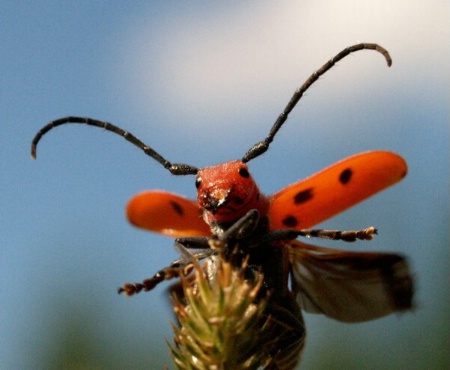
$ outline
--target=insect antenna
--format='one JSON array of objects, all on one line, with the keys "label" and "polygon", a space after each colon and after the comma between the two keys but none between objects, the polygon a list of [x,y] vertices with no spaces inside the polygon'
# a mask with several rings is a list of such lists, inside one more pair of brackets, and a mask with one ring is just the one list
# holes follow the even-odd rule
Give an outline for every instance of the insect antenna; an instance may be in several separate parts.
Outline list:
[{"label": "insect antenna", "polygon": [[374,50],[382,54],[386,60],[388,66],[392,66],[392,60],[387,50],[377,44],[371,43],[361,43],[345,48],[312,74],[303,84],[300,88],[295,91],[289,102],[283,111],[279,116],[272,127],[268,135],[264,140],[257,143],[249,149],[242,159],[244,163],[248,162],[266,152],[278,131],[286,121],[290,113],[307,90],[312,85],[324,74],[334,66],[338,62],[352,53],[365,49]]},{"label": "insect antenna", "polygon": [[73,116],[69,116],[52,121],[40,129],[35,136],[31,145],[31,155],[34,160],[36,156],[37,145],[43,136],[49,131],[56,127],[66,124],[74,123],[79,124],[86,124],[92,126],[99,127],[123,137],[128,141],[142,150],[147,155],[159,162],[165,168],[175,175],[194,175],[198,173],[198,168],[187,164],[172,164],[150,147],[141,141],[132,134],[110,123],[93,119]]}]

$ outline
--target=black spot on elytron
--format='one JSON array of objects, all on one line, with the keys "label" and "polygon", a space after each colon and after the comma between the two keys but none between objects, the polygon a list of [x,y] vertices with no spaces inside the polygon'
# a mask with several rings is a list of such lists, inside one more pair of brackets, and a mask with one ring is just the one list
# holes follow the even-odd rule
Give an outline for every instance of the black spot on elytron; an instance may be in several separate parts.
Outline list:
[{"label": "black spot on elytron", "polygon": [[285,217],[282,222],[286,227],[290,227],[292,228],[297,226],[298,225],[298,221],[296,217],[291,215],[289,215]]},{"label": "black spot on elytron", "polygon": [[171,207],[172,205],[173,210],[181,216],[185,215],[184,214],[184,211],[181,205],[178,203],[174,201],[170,201]]},{"label": "black spot on elytron", "polygon": [[245,168],[239,168],[239,170],[238,171],[240,176],[244,178],[248,178],[250,175],[247,169]]},{"label": "black spot on elytron", "polygon": [[343,170],[339,176],[339,181],[341,184],[346,185],[350,180],[353,174],[353,172],[350,168],[346,168],[348,169]]},{"label": "black spot on elytron", "polygon": [[308,201],[312,199],[313,197],[313,188],[308,188],[297,193],[294,197],[294,203],[296,204],[300,204]]}]

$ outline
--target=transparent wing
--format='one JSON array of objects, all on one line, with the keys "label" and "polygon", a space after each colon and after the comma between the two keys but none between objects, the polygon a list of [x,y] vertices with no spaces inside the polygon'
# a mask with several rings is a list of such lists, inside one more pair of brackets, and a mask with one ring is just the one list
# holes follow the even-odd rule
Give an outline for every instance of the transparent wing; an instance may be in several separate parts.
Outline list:
[{"label": "transparent wing", "polygon": [[375,319],[396,312],[401,312],[412,308],[413,283],[406,260],[400,255],[388,253],[350,252],[318,247],[306,244],[296,240],[289,244],[289,255],[292,268],[292,289],[300,306],[307,312],[316,313],[322,313],[337,320],[347,322],[360,322]]}]

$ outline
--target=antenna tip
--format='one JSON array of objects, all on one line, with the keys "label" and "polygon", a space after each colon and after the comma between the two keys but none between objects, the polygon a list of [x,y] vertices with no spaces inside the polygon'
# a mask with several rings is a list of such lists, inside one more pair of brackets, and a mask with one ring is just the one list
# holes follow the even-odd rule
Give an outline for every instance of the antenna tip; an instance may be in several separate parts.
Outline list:
[{"label": "antenna tip", "polygon": [[377,44],[375,44],[375,50],[381,53],[384,57],[387,63],[388,67],[391,67],[392,65],[392,59],[389,53],[386,49],[381,46]]}]

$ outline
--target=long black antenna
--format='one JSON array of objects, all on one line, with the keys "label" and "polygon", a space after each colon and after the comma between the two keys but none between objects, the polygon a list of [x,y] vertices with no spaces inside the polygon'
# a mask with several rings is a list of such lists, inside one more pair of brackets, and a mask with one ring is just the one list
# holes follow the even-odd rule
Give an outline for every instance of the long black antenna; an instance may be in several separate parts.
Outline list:
[{"label": "long black antenna", "polygon": [[281,127],[286,121],[290,112],[291,112],[308,88],[313,84],[324,74],[329,70],[338,62],[350,54],[365,49],[374,50],[382,54],[386,60],[388,66],[392,66],[392,60],[387,50],[377,44],[371,43],[362,43],[345,48],[339,53],[327,62],[310,76],[299,89],[295,91],[289,102],[272,127],[268,136],[264,140],[257,143],[249,149],[242,159],[243,162],[247,162],[259,156],[268,150],[270,144]]},{"label": "long black antenna", "polygon": [[81,124],[85,124],[102,128],[121,136],[142,150],[147,155],[159,162],[165,168],[175,175],[194,175],[198,173],[198,168],[185,164],[172,164],[146,144],[141,141],[132,134],[110,123],[88,118],[69,116],[52,121],[40,129],[33,139],[31,147],[31,155],[34,160],[36,156],[37,145],[41,138],[49,131],[58,126],[72,123]]}]

